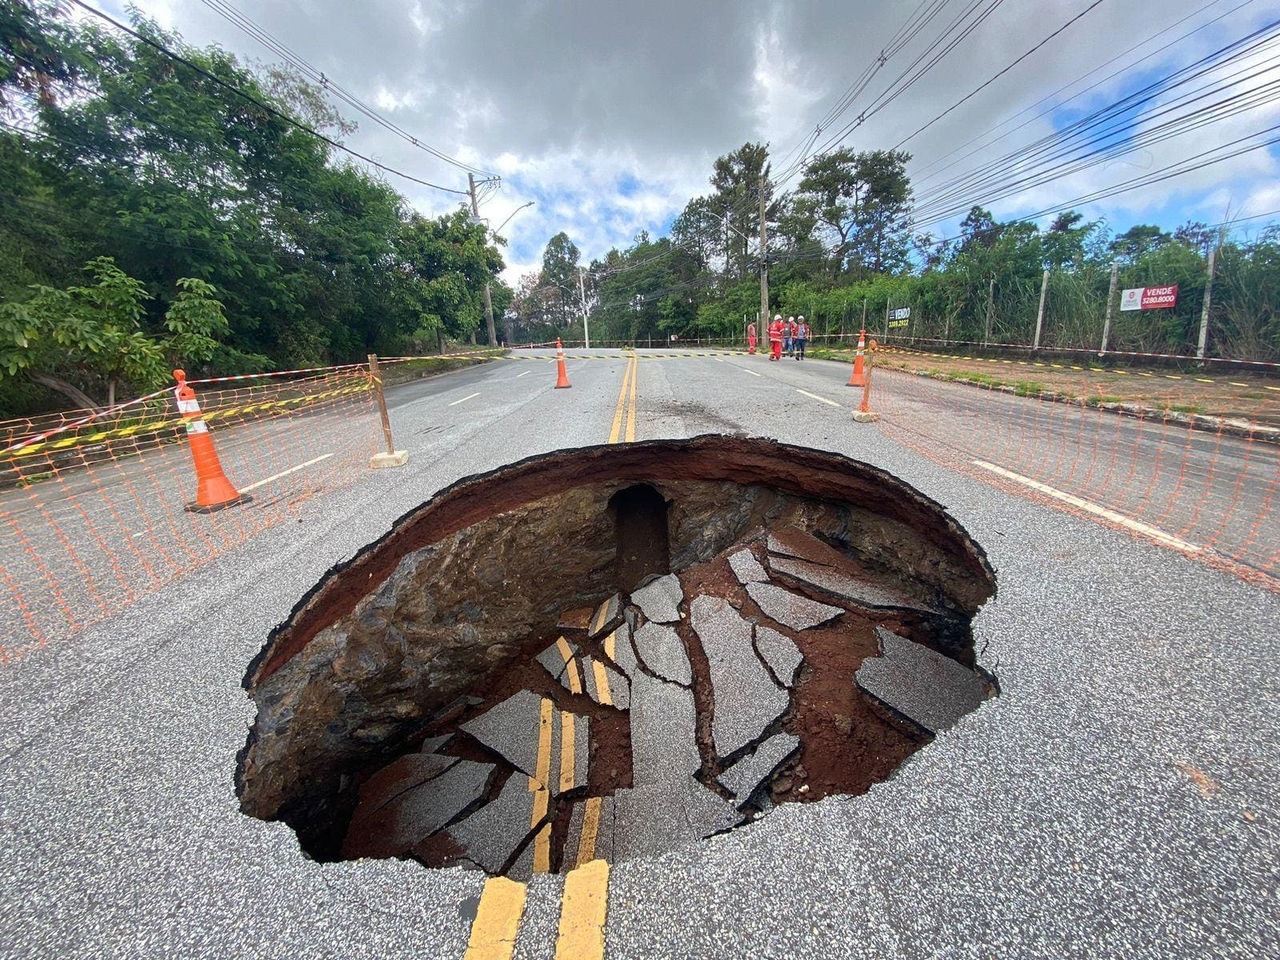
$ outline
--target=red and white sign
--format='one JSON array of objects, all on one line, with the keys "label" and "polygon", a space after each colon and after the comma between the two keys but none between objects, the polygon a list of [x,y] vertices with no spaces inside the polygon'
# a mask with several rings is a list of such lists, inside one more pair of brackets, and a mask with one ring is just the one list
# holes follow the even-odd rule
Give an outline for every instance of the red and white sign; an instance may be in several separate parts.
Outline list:
[{"label": "red and white sign", "polygon": [[1178,285],[1123,289],[1119,308],[1123,311],[1174,308],[1177,302]]}]

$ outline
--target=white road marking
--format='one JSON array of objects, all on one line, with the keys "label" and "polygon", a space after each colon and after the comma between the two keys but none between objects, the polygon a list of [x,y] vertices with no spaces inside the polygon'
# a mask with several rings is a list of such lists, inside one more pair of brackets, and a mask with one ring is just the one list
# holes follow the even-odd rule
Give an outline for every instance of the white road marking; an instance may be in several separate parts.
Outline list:
[{"label": "white road marking", "polygon": [[515,379],[518,379],[531,373],[533,371],[527,370],[515,376]]},{"label": "white road marking", "polygon": [[244,493],[265,485],[293,473],[320,462],[333,456],[332,452],[314,458],[303,463],[246,486],[238,488],[240,493]]},{"label": "white road marking", "polygon": [[750,374],[754,376],[761,377],[762,375],[754,371],[744,368],[740,368],[745,372]]},{"label": "white road marking", "polygon": [[1198,553],[1202,548],[1143,523],[1098,505],[1021,475],[981,460],[972,460],[973,464],[1075,507],[1108,520],[1125,528],[1142,534],[1167,547],[1186,553]]},{"label": "white road marking", "polygon": [[448,406],[452,406],[457,405],[468,400],[476,397],[482,395],[478,392],[477,392],[455,401],[449,403]]},{"label": "white road marking", "polygon": [[831,406],[840,407],[840,403],[831,400],[797,388],[797,392],[810,398]]}]

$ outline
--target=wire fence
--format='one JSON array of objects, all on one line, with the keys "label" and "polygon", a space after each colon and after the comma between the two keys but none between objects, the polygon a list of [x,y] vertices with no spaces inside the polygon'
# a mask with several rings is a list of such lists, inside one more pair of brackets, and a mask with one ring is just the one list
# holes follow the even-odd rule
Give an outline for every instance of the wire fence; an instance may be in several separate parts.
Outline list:
[{"label": "wire fence", "polygon": [[[1275,591],[1280,591],[1280,448],[1274,441],[1274,430],[1239,420],[1217,420],[1217,429],[1206,429],[1206,419],[1183,412],[1198,405],[1184,389],[1166,397],[1150,394],[1138,405],[1089,401],[1096,390],[1083,374],[1074,388],[1024,390],[1006,385],[961,384],[888,369],[875,370],[875,409],[884,415],[883,428],[891,436],[948,467],[1154,541]],[[1070,563],[1071,544],[1063,544],[1058,559]]]},{"label": "wire fence", "polygon": [[[12,598],[0,615],[0,661],[11,659],[113,614],[265,530],[297,516],[303,505],[320,491],[337,489],[361,476],[382,441],[369,367],[362,364],[194,382],[201,415],[181,415],[170,389],[101,412],[77,411],[0,423],[0,540],[4,545],[0,587]],[[206,426],[225,478],[245,500],[210,512],[191,512],[199,484],[193,458],[198,420]]]},{"label": "wire fence", "polygon": [[[1039,275],[940,273],[905,279],[892,290],[886,286],[861,299],[832,296],[814,299],[808,309],[816,340],[849,339],[863,326],[883,343],[961,348],[986,347],[1166,358],[1280,368],[1280,287],[1267,265],[1226,250],[1217,262],[1212,283],[1199,260],[1158,275],[1138,266],[1117,266],[1114,293],[1111,271],[1096,265],[1055,269]],[[1122,309],[1122,290],[1176,284],[1176,303],[1159,309]]]}]

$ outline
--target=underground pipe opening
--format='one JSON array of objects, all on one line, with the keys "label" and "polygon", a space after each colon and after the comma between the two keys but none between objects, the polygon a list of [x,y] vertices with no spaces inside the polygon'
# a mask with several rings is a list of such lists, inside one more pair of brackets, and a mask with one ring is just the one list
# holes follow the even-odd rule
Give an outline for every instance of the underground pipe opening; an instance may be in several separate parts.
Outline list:
[{"label": "underground pipe opening", "polygon": [[864,792],[996,691],[996,679],[975,664],[970,620],[996,587],[983,551],[940,506],[885,472],[836,455],[759,440],[706,437],[566,451],[532,459],[457,483],[396,522],[389,533],[325,576],[272,635],[245,678],[259,712],[237,766],[237,790],[244,813],[293,826],[307,855],[322,860],[402,856],[433,867],[460,864],[523,879],[602,857],[613,861],[663,852],[748,823],[782,803]]}]

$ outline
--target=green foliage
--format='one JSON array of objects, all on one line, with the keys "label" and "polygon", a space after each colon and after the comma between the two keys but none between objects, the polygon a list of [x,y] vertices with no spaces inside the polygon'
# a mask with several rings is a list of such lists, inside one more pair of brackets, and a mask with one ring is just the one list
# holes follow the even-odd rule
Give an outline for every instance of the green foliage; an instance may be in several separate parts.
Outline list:
[{"label": "green foliage", "polygon": [[42,285],[34,285],[32,296],[25,301],[0,303],[0,377],[12,377],[25,372],[45,385],[81,402],[105,389],[105,404],[114,404],[118,384],[125,383],[146,391],[163,384],[173,366],[199,364],[212,357],[218,345],[215,335],[226,333],[227,323],[213,286],[194,278],[179,278],[179,291],[163,320],[163,334],[149,335],[143,327],[145,291],[141,283],[121,270],[111,258],[99,257],[85,266],[94,283],[59,289]]},{"label": "green foliage", "polygon": [[[422,242],[449,248],[426,253],[412,238],[423,229],[395,189],[351,163],[337,161],[326,141],[278,115],[296,116],[304,127],[343,135],[356,129],[330,107],[322,91],[285,67],[249,68],[218,48],[195,49],[135,13],[135,27],[145,39],[172,49],[199,69],[178,62],[150,43],[66,17],[60,5],[39,0],[12,0],[0,6],[0,105],[18,109],[33,127],[32,135],[0,130],[0,299],[25,304],[33,285],[65,292],[80,283],[80,265],[105,255],[139,285],[138,337],[159,343],[167,336],[174,351],[221,373],[354,360],[373,350],[434,347],[444,337],[466,337],[480,321],[479,290],[503,265],[481,228],[453,220]],[[27,328],[17,305],[6,312],[5,347],[9,359]],[[225,308],[218,318],[196,315],[196,306],[211,299],[193,280],[215,287]],[[123,341],[93,349],[141,359],[145,345]],[[119,383],[134,386],[148,380],[144,370],[120,371]],[[28,393],[14,402],[28,410]]]},{"label": "green foliage", "polygon": [[820,155],[807,164],[798,193],[810,202],[813,215],[832,238],[832,258],[833,276],[847,270],[860,279],[870,274],[898,271],[906,264],[909,250],[911,188],[905,167],[911,156],[905,152],[881,150],[858,152],[845,148]]}]

